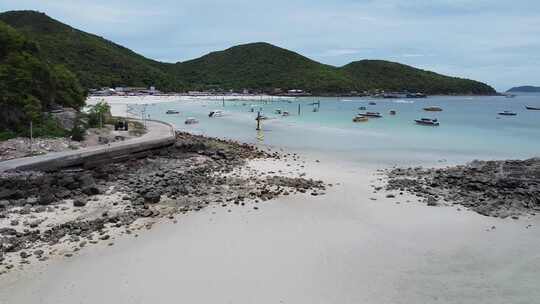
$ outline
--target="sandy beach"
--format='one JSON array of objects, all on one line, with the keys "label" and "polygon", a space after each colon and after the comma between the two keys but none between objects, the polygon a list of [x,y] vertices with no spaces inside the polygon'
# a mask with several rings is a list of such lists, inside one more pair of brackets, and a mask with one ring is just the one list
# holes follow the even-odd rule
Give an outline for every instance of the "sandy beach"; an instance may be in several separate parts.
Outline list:
[{"label": "sandy beach", "polygon": [[[61,258],[33,266],[15,276],[0,279],[0,303],[168,303],[172,301],[187,301],[194,303],[485,303],[531,303],[540,297],[536,284],[540,269],[538,217],[520,220],[489,218],[467,210],[457,211],[455,207],[430,207],[417,203],[413,197],[386,198],[383,193],[374,194],[371,185],[379,179],[374,169],[356,170],[343,163],[307,159],[304,165],[309,176],[323,178],[333,185],[324,196],[296,195],[259,204],[259,210],[236,207],[229,213],[226,208],[215,207],[177,217],[178,223],[165,222],[135,238],[129,237],[115,239],[115,246],[97,245],[69,259]],[[291,171],[284,161],[254,161],[249,165],[262,171],[280,170]],[[524,228],[532,223],[534,228]]]}]

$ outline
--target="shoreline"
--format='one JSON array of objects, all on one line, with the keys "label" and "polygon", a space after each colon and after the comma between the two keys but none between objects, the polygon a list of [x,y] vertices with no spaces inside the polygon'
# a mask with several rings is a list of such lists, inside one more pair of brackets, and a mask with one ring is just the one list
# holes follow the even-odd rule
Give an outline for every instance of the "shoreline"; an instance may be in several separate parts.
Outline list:
[{"label": "shoreline", "polygon": [[[280,197],[258,204],[259,210],[233,205],[225,208],[217,205],[162,221],[137,237],[114,237],[114,247],[103,243],[84,250],[71,258],[51,259],[46,265],[34,264],[28,270],[11,277],[0,276],[0,290],[9,290],[10,294],[0,296],[10,303],[21,303],[40,299],[45,302],[68,303],[75,301],[90,303],[106,299],[116,303],[129,303],[135,300],[165,302],[178,297],[197,303],[232,301],[236,303],[274,303],[280,301],[298,303],[379,303],[383,301],[394,303],[424,302],[437,299],[446,303],[458,303],[451,299],[475,300],[479,303],[527,302],[540,295],[534,283],[527,280],[538,274],[534,268],[521,269],[522,263],[534,263],[535,257],[530,254],[540,247],[533,242],[540,234],[538,217],[516,221],[482,216],[472,211],[458,210],[454,207],[427,207],[410,194],[397,198],[387,198],[385,192],[374,192],[371,185],[384,185],[383,171],[350,167],[344,163],[302,157],[296,160],[297,167],[282,159],[252,160],[246,165],[261,172],[271,172],[303,170],[311,177],[333,185],[321,196],[313,196],[308,193]],[[493,264],[506,265],[501,271],[521,274],[511,281],[492,268]],[[494,289],[506,291],[495,300],[492,293]],[[112,284],[120,280],[125,284]]]},{"label": "shoreline", "polygon": [[[445,303],[458,303],[455,299],[480,303],[530,302],[540,296],[535,283],[540,274],[539,270],[529,266],[538,262],[535,252],[539,251],[540,220],[538,216],[518,219],[487,217],[459,206],[428,207],[413,191],[400,195],[386,191],[387,173],[380,169],[392,170],[390,165],[352,166],[349,162],[319,155],[299,154],[273,147],[272,158],[247,161],[242,170],[225,173],[227,177],[245,179],[270,176],[272,182],[274,175],[322,180],[327,186],[325,190],[299,192],[293,195],[280,195],[244,205],[221,201],[193,211],[154,214],[155,205],[150,205],[152,215],[129,232],[108,230],[107,239],[85,244],[84,249],[73,251],[73,246],[62,247],[47,261],[25,265],[23,270],[0,276],[0,302],[23,303],[40,301],[57,303],[134,302],[168,302],[179,297],[191,302],[284,303],[404,303],[441,301]],[[217,153],[198,153],[200,146],[195,142],[182,147],[201,156],[223,158]],[[134,184],[145,186],[155,175],[143,175]],[[233,190],[227,181],[219,195]],[[122,206],[123,196],[121,192],[115,199]],[[149,157],[153,164],[161,155]],[[425,170],[440,170],[449,165],[440,163],[441,168]],[[494,290],[504,291],[494,298]],[[208,138],[194,135],[185,135],[196,138]],[[263,145],[264,153],[271,147]]]}]

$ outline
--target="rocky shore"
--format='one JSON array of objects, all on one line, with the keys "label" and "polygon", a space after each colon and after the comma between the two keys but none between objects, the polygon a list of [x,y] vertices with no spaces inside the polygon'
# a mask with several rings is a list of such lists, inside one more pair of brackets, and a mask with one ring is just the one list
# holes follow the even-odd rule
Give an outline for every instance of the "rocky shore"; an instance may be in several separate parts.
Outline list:
[{"label": "rocky shore", "polygon": [[429,206],[446,205],[460,205],[483,215],[504,218],[511,217],[515,219],[525,215],[533,215],[540,211],[540,157],[526,160],[474,161],[467,165],[450,167],[441,169],[409,168],[399,168],[386,171],[387,181],[386,190],[399,193],[408,192],[417,196]]},{"label": "rocky shore", "polygon": [[152,224],[162,219],[169,219],[176,222],[181,214],[198,211],[209,206],[229,208],[235,205],[258,210],[258,203],[283,195],[298,193],[323,194],[326,186],[323,182],[305,178],[301,171],[295,176],[287,176],[269,172],[260,172],[245,165],[247,160],[268,158],[298,160],[298,155],[268,153],[250,145],[178,132],[176,145],[154,151],[123,162],[103,165],[95,168],[71,168],[56,172],[22,172],[6,173],[0,176],[0,274],[33,261],[46,260],[52,256],[64,256],[69,257],[86,246],[100,242],[106,242],[112,246],[114,237],[120,234],[137,235],[138,230],[151,228]]}]

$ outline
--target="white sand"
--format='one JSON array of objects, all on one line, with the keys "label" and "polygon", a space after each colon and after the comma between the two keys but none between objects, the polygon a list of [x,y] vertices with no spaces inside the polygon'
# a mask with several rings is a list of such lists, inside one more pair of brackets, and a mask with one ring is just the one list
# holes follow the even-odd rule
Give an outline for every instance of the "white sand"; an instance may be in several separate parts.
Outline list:
[{"label": "white sand", "polygon": [[[324,176],[326,181],[340,184],[327,191],[327,195],[318,197],[304,195],[287,197],[259,204],[259,210],[243,207],[212,208],[178,217],[179,224],[164,223],[134,239],[130,238],[119,239],[113,247],[101,245],[86,249],[73,258],[52,260],[48,265],[37,265],[16,276],[0,279],[0,303],[301,303],[534,303],[540,299],[538,284],[540,277],[540,222],[539,218],[515,220],[487,218],[468,211],[456,211],[456,207],[427,207],[417,203],[405,203],[407,198],[385,199],[383,193],[373,195],[369,184],[374,178],[374,170],[360,170],[345,164],[324,161],[320,164],[310,161],[307,170],[311,176]],[[264,162],[252,165],[270,171],[275,165]]]},{"label": "white sand", "polygon": [[103,97],[89,97],[86,101],[87,105],[94,105],[99,102],[104,101],[111,106],[111,114],[114,116],[125,116],[139,118],[128,112],[128,105],[153,104],[167,102],[178,100],[177,96],[114,96],[105,96]]},{"label": "white sand", "polygon": [[252,100],[275,99],[273,100],[282,99],[294,99],[294,97],[280,97],[261,95],[238,95],[216,96],[192,96],[178,95],[156,96],[150,95],[148,96],[103,96],[89,97],[86,101],[88,105],[93,105],[101,101],[104,101],[111,105],[111,112],[113,116],[125,116],[136,117],[128,112],[128,105],[145,104],[149,105],[159,103],[177,101],[199,101],[197,102],[213,100],[243,100],[247,101]]}]

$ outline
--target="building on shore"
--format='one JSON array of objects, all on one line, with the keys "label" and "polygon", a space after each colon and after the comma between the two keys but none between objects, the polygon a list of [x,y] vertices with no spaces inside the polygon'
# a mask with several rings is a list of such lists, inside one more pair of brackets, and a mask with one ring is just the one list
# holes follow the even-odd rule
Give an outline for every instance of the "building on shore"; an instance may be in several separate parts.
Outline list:
[{"label": "building on shore", "polygon": [[153,86],[148,87],[150,88],[144,87],[117,87],[113,88],[105,87],[98,89],[93,89],[89,90],[91,96],[126,96],[149,95],[156,95],[162,93]]}]

